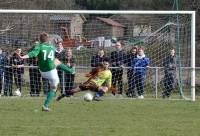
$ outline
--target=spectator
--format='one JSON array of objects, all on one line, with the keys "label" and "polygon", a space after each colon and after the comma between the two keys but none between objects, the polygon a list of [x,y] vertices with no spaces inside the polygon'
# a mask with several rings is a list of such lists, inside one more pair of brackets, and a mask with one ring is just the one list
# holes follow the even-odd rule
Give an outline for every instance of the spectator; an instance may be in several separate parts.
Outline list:
[{"label": "spectator", "polygon": [[[37,66],[38,66],[38,62],[37,57],[32,57],[34,58],[29,58],[28,60],[29,66],[32,66],[29,69],[30,86],[30,96],[39,96],[41,89],[41,75],[38,68],[34,68]],[[31,50],[38,44],[40,43],[37,41],[33,41],[33,45],[34,45],[32,49]]]},{"label": "spectator", "polygon": [[0,47],[0,95],[1,97],[1,93],[3,86],[3,80],[4,68],[5,60],[5,56],[2,52],[2,50]]},{"label": "spectator", "polygon": [[148,67],[150,62],[149,58],[146,57],[144,53],[144,49],[140,48],[138,50],[138,54],[136,58],[133,58],[132,63],[132,67],[134,71],[134,75],[136,88],[138,93],[138,97],[139,99],[143,99],[144,98],[143,94],[144,96],[144,84],[146,76],[146,67]]},{"label": "spectator", "polygon": [[[71,90],[72,89],[73,89],[74,84],[75,74],[65,73],[64,74],[61,70],[60,73],[63,76],[58,77],[60,78],[60,83],[61,81],[60,86],[62,91],[61,92],[61,96],[59,97],[63,97],[67,96],[68,93],[67,92]],[[75,60],[72,54],[72,51],[69,47],[66,51],[66,54],[64,55],[65,57],[63,61],[63,63],[64,61],[66,65],[71,68],[74,68],[75,64]]]},{"label": "spectator", "polygon": [[164,69],[164,90],[162,94],[162,97],[165,98],[169,98],[172,92],[175,87],[176,75],[176,61],[175,50],[173,47],[171,50],[170,48],[170,53],[164,60],[164,65],[163,63]]},{"label": "spectator", "polygon": [[[62,42],[58,42],[57,47],[56,53],[55,56],[57,58],[65,64],[66,64],[66,51],[63,47]],[[65,75],[65,71],[64,73],[60,68],[57,68],[59,78],[60,82],[60,83],[61,94],[64,94],[65,90],[64,86],[63,88],[64,84],[64,78],[66,74]]]},{"label": "spectator", "polygon": [[[128,97],[136,97],[136,93],[135,90],[136,86],[135,85],[134,70],[132,68],[128,68],[127,71],[128,86],[128,90],[126,94]],[[137,47],[133,47],[130,51],[130,52],[127,53],[126,63],[127,67],[131,67],[131,63],[134,58],[137,58]]]},{"label": "spectator", "polygon": [[99,49],[96,55],[92,56],[91,63],[91,67],[96,67],[106,59],[108,58],[105,56],[105,53],[103,49]]},{"label": "spectator", "polygon": [[22,84],[23,80],[24,68],[23,69],[24,64],[24,60],[18,57],[20,56],[17,54],[22,54],[21,52],[21,48],[17,48],[15,51],[15,52],[12,57],[12,62],[13,70],[14,78],[17,89],[18,90],[21,92],[22,90]]},{"label": "spectator", "polygon": [[[117,68],[112,68],[111,73],[112,71],[112,83],[113,87],[115,87],[116,89],[118,83],[118,93],[121,94],[122,94],[123,90],[123,67],[122,69],[126,56],[124,50],[122,48],[122,44],[119,42],[117,42],[115,48],[116,46],[116,51],[111,52],[111,66],[114,67],[119,67]],[[114,91],[113,94],[115,95]]]},{"label": "spectator", "polygon": [[9,92],[9,96],[12,96],[13,95],[12,90],[13,76],[13,71],[12,64],[11,55],[8,55],[8,53],[6,53],[5,63],[4,74],[4,96],[7,96]]}]

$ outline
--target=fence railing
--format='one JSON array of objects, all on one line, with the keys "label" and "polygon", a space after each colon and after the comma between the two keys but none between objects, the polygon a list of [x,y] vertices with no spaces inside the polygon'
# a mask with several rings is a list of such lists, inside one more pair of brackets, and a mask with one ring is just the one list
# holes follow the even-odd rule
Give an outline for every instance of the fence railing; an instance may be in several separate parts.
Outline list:
[{"label": "fence railing", "polygon": [[[163,75],[164,67],[147,67],[147,76],[150,77],[148,81],[146,82],[153,82],[153,87],[155,92],[155,98],[158,98],[159,94],[159,90],[160,88],[159,84],[160,82],[160,78],[162,78],[164,74]],[[195,75],[195,77],[191,77],[192,74],[189,73],[193,71],[194,70],[200,70],[200,67],[197,67],[194,69],[190,67],[177,67],[177,70],[187,71],[188,75],[187,74],[187,79],[191,81],[192,80],[196,80],[198,75]],[[85,73],[90,72],[88,71],[94,67],[86,66],[76,66],[77,72],[77,74],[81,73]],[[131,67],[110,67],[110,69],[123,69],[125,73],[128,70],[126,69],[131,69]],[[27,65],[23,66],[26,69],[33,69],[33,68],[37,69],[39,67],[35,66],[25,66]],[[127,78],[124,72],[123,75],[125,82],[127,82]],[[183,72],[183,76],[182,78],[185,79],[186,77],[186,75],[184,75],[187,72]],[[64,88],[65,85],[63,81],[63,84],[59,84],[62,86],[64,86],[61,88]],[[64,82],[65,80],[65,76],[62,76],[63,80]],[[10,66],[3,66],[7,68],[12,67]],[[26,75],[28,75],[28,70],[26,70]],[[190,83],[189,87],[192,88],[193,88]],[[79,83],[82,81],[77,81],[77,83]],[[27,76],[25,79],[26,80],[28,80]],[[135,69],[139,68],[143,68],[141,67],[138,67]],[[77,77],[75,78],[79,78],[81,77]],[[161,74],[160,74],[161,72],[163,73]],[[176,75],[178,73],[177,71]],[[179,81],[181,80],[180,78]],[[182,83],[181,81],[180,83]],[[65,90],[61,90],[63,91]],[[194,87],[195,89],[195,86]]]}]

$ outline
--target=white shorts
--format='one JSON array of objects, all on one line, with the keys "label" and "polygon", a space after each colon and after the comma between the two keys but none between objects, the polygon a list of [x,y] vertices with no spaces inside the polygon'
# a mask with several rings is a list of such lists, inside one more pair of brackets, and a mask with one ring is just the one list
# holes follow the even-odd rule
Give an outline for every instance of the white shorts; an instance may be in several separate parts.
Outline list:
[{"label": "white shorts", "polygon": [[53,70],[46,72],[44,72],[40,71],[41,74],[43,78],[50,80],[49,81],[50,86],[55,86],[55,87],[59,84],[59,80],[58,73],[56,69],[53,69]]}]

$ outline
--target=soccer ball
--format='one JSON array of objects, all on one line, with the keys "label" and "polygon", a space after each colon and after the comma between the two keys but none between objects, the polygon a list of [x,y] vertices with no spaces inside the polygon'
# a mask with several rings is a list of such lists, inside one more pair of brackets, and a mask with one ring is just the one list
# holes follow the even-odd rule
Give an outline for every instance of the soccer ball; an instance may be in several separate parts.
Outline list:
[{"label": "soccer ball", "polygon": [[92,101],[93,99],[93,95],[90,93],[86,93],[84,96],[84,100],[88,102]]},{"label": "soccer ball", "polygon": [[17,89],[15,90],[13,95],[16,96],[21,96],[21,93],[19,89]]}]

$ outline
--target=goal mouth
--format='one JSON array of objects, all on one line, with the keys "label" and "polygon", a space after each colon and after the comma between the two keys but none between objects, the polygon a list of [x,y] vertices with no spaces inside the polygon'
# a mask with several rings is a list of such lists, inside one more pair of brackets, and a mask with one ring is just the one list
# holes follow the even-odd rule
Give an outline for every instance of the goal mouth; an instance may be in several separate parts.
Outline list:
[{"label": "goal mouth", "polygon": [[[0,30],[0,40],[1,48],[9,53],[14,52],[15,48],[20,47],[26,54],[32,46],[32,41],[37,41],[40,33],[45,32],[50,33],[50,42],[56,47],[58,47],[58,43],[62,43],[63,48],[67,49],[72,48],[72,54],[76,59],[76,66],[77,72],[74,84],[78,84],[88,79],[83,76],[96,66],[92,64],[92,58],[102,52],[98,50],[100,49],[104,50],[103,54],[110,59],[114,59],[110,63],[110,69],[114,76],[122,75],[121,78],[122,82],[116,84],[120,93],[126,94],[135,92],[137,97],[141,92],[141,82],[145,97],[161,98],[164,90],[168,90],[170,97],[176,99],[181,97],[183,99],[195,101],[195,11],[114,11],[110,10],[106,11],[93,10],[95,11],[81,10],[0,10],[1,25]],[[141,66],[136,67],[132,63],[133,58],[126,58],[130,54],[133,47],[143,47],[145,55],[150,61],[149,67]],[[170,53],[171,48],[175,48],[176,62],[172,77],[171,75],[166,76],[166,68],[164,64]],[[25,92],[29,93],[31,84],[35,84],[35,79],[29,79],[30,74],[28,69],[32,68],[36,70],[37,66],[28,63],[24,65],[25,71],[25,80],[26,86],[22,87]],[[116,43],[120,41],[126,57],[118,62],[115,62],[116,59],[121,59],[111,55],[111,53],[116,51]],[[132,70],[136,70],[139,69],[144,69],[144,76],[139,83],[137,82],[138,76],[130,72]],[[65,83],[61,83],[59,89],[64,91]],[[123,74],[118,71],[116,75],[113,70],[122,70]],[[59,77],[66,81],[65,76]],[[177,76],[172,80],[173,76]]]}]

